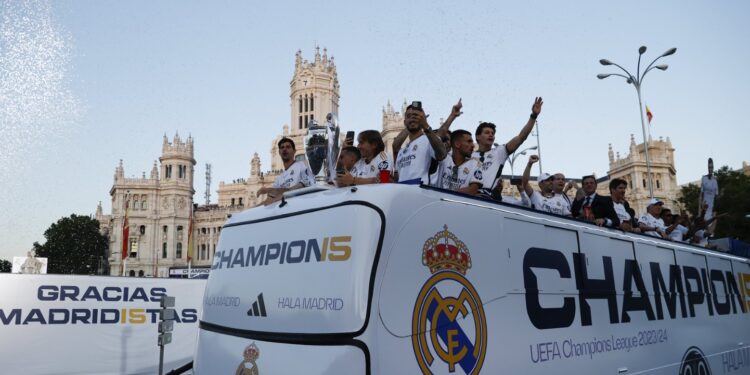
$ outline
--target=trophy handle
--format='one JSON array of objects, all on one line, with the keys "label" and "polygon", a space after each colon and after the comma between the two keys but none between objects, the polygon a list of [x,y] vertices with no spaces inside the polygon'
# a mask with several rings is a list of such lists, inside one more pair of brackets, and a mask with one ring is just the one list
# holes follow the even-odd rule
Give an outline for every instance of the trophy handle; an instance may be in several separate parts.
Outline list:
[{"label": "trophy handle", "polygon": [[327,168],[328,181],[333,181],[336,176],[336,172],[338,164],[340,149],[339,141],[340,129],[338,122],[337,115],[333,113],[328,113],[326,117],[327,122],[326,127],[328,135],[328,144],[329,158]]}]

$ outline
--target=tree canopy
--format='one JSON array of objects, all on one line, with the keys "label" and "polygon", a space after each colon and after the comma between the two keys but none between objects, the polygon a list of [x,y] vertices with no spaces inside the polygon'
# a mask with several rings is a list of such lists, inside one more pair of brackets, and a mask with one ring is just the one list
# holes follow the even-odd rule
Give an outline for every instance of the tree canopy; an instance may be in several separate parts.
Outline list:
[{"label": "tree canopy", "polygon": [[48,257],[48,273],[65,274],[96,274],[101,260],[106,258],[107,238],[99,232],[99,222],[89,217],[72,214],[70,217],[64,217],[52,224],[43,234],[47,241],[41,246],[37,241],[33,245],[37,257]]},{"label": "tree canopy", "polygon": [[[746,217],[750,212],[750,176],[746,175],[740,171],[733,171],[725,166],[714,173],[721,192],[714,203],[716,214],[726,213],[727,216],[718,219],[715,236],[720,238],[725,237],[737,238],[746,242],[750,242],[750,220]],[[688,185],[681,188],[682,196],[679,200],[687,209],[694,218],[698,213],[698,202],[700,191],[700,186],[694,185]]]},{"label": "tree canopy", "polygon": [[7,273],[11,272],[12,268],[12,263],[9,261],[4,259],[0,259],[0,273]]}]

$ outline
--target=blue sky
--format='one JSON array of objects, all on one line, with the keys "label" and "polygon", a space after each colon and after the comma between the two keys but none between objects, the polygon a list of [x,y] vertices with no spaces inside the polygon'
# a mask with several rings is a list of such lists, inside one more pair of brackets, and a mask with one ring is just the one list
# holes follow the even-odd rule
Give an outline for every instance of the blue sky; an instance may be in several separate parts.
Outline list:
[{"label": "blue sky", "polygon": [[[6,141],[0,156],[0,194],[4,195],[0,211],[1,259],[25,253],[51,223],[72,213],[91,214],[100,200],[108,213],[113,172],[118,160],[123,158],[126,176],[141,176],[160,155],[162,134],[195,137],[195,201],[203,202],[205,162],[213,163],[213,200],[218,183],[248,176],[251,155],[258,151],[265,169],[270,167],[270,142],[290,120],[289,87],[296,49],[302,49],[304,58],[312,59],[316,43],[335,56],[341,85],[340,118],[343,128],[358,130],[381,128],[381,109],[389,99],[398,107],[403,100],[422,100],[433,122],[447,115],[452,104],[462,96],[465,113],[453,126],[472,130],[480,120],[498,123],[501,142],[515,135],[526,121],[534,96],[543,96],[545,104],[540,119],[543,169],[577,177],[593,172],[603,176],[608,169],[607,144],[626,155],[631,132],[640,143],[641,130],[635,90],[618,79],[597,80],[596,73],[617,71],[598,65],[599,58],[608,58],[634,70],[639,45],[648,45],[647,62],[673,46],[678,53],[662,60],[670,69],[649,73],[643,87],[644,100],[654,112],[652,136],[672,137],[679,184],[696,180],[705,172],[705,159],[711,155],[718,164],[737,168],[750,157],[744,147],[750,135],[744,124],[750,57],[746,17],[750,3],[739,1],[706,2],[690,1],[606,3],[600,2],[551,2],[444,1],[380,2],[66,1],[45,2],[0,0],[3,23],[0,47],[0,106],[17,110],[0,111],[0,137]],[[49,29],[20,28],[7,20],[25,13],[49,20]],[[30,95],[28,87],[10,78],[31,71],[33,77],[54,77],[33,81],[55,95]],[[11,53],[18,42],[46,46],[56,53],[43,55],[44,48],[28,48],[17,54]],[[18,37],[21,31],[38,37],[31,42]],[[25,64],[30,56],[41,64]]]}]

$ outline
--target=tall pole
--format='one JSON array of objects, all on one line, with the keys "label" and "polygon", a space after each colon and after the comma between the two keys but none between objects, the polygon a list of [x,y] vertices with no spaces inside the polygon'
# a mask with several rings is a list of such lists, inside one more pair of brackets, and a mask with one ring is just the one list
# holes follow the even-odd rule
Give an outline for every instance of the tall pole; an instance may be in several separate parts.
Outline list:
[{"label": "tall pole", "polygon": [[618,76],[624,78],[628,84],[633,84],[637,91],[640,117],[644,142],[644,151],[646,159],[649,194],[650,199],[654,199],[653,186],[649,149],[649,140],[647,136],[646,127],[643,114],[643,106],[641,94],[641,86],[646,74],[653,69],[664,70],[668,69],[668,65],[654,65],[660,58],[672,55],[676,52],[677,48],[671,48],[655,59],[648,65],[641,75],[640,64],[642,55],[646,52],[647,46],[641,46],[638,51],[639,53],[636,76],[634,76],[624,68],[618,64],[606,59],[600,59],[600,64],[604,66],[614,65],[625,73],[625,75],[617,73],[603,74],[598,74],[597,79],[604,79],[610,76]]},{"label": "tall pole", "polygon": [[654,198],[650,158],[649,155],[649,140],[647,140],[645,123],[643,117],[643,108],[642,101],[641,97],[640,84],[635,85],[637,91],[638,97],[640,114],[640,118],[642,126],[643,137],[644,141],[644,148],[646,160],[648,179],[647,177],[649,192],[649,198],[652,199]]}]

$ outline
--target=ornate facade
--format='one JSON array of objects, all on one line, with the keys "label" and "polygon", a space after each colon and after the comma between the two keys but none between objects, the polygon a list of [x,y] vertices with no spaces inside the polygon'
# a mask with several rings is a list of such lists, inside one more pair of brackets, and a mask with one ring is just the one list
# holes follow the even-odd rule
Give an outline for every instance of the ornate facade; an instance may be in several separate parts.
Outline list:
[{"label": "ornate facade", "polygon": [[[288,137],[296,141],[298,158],[304,158],[303,141],[309,121],[324,122],[326,114],[339,112],[339,83],[333,57],[329,58],[324,48],[322,56],[317,48],[313,62],[303,60],[300,50],[296,52],[294,73],[290,83],[291,122],[282,126],[282,133],[271,142],[271,169],[263,172],[258,154],[254,153],[251,159],[248,177],[230,182],[220,181],[218,188],[218,202],[210,205],[194,205],[194,140],[189,136],[184,142],[177,133],[170,142],[165,135],[160,160],[155,162],[148,177],[125,178],[123,161],[115,168],[114,180],[111,190],[112,214],[105,215],[100,204],[96,211],[96,218],[100,221],[102,232],[108,235],[110,248],[109,262],[111,275],[121,275],[122,230],[126,203],[128,207],[129,237],[125,276],[167,277],[171,269],[187,267],[190,221],[192,208],[192,267],[210,267],[222,225],[231,215],[261,203],[256,191],[263,187],[270,186],[283,168],[276,145],[280,137]],[[648,190],[644,182],[646,167],[642,144],[636,145],[631,135],[630,153],[625,157],[615,156],[610,145],[608,175],[599,179],[599,192],[608,195],[608,181],[616,176],[629,182],[628,199],[637,212],[644,212],[648,199]],[[676,207],[679,188],[676,183],[672,143],[668,139],[649,142],[655,196],[667,202],[667,207]],[[403,128],[403,114],[407,105],[406,100],[397,112],[389,102],[382,109],[382,133],[387,150],[391,150],[393,140]],[[514,188],[506,187],[506,195],[518,195]]]}]

